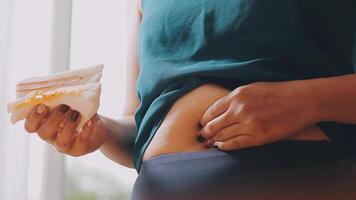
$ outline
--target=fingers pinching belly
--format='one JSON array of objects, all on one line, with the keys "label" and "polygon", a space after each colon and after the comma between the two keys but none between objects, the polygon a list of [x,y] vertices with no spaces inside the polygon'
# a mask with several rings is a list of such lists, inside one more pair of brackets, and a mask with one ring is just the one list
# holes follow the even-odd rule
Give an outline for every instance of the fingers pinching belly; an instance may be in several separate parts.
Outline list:
[{"label": "fingers pinching belly", "polygon": [[68,117],[69,113],[70,107],[66,105],[61,105],[57,107],[56,107],[52,113],[51,111],[51,113],[46,120],[41,126],[38,130],[37,132],[40,138],[50,143],[54,143],[53,142],[56,138],[60,123],[61,123]]},{"label": "fingers pinching belly", "polygon": [[146,160],[153,157],[164,154],[178,152],[184,152],[205,151],[209,149],[203,144],[198,142],[196,138],[201,129],[200,122],[202,116],[209,106],[219,99],[229,94],[229,90],[218,85],[212,84],[204,84],[187,93],[174,102],[165,116],[148,146],[144,153],[143,160]]}]

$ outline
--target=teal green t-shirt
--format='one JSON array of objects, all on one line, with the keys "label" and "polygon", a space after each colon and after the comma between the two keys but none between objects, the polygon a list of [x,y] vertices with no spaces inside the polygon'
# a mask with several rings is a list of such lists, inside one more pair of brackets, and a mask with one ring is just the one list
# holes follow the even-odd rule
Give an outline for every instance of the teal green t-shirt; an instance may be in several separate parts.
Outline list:
[{"label": "teal green t-shirt", "polygon": [[[136,123],[138,130],[134,148],[134,160],[135,168],[139,172],[143,154],[168,110],[177,99],[191,90],[205,83],[214,82],[230,89],[234,89],[242,85],[260,81],[282,81],[334,76],[354,73],[356,68],[355,47],[355,3],[351,0],[340,1],[332,0],[327,2],[320,0],[148,0],[142,0],[143,13],[138,40],[140,72],[136,85],[137,94],[141,102],[135,114]],[[356,125],[327,122],[316,124],[325,131],[332,140],[347,152],[356,155]]]}]

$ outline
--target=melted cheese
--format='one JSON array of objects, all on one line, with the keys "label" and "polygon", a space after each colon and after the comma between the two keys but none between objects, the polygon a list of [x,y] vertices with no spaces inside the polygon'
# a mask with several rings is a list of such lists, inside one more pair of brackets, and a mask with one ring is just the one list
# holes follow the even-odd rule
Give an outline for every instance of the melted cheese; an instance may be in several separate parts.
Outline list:
[{"label": "melted cheese", "polygon": [[16,105],[15,109],[20,109],[26,106],[33,106],[39,104],[46,104],[44,103],[55,99],[65,94],[67,95],[70,94],[74,94],[77,92],[75,91],[69,91],[63,90],[61,91],[51,92],[47,92],[35,91],[30,97]]}]

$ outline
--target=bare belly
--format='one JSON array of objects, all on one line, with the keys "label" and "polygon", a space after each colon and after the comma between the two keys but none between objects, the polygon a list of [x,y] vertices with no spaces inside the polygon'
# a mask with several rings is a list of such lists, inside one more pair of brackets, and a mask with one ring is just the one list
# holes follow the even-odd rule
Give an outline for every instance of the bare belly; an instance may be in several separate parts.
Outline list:
[{"label": "bare belly", "polygon": [[[195,139],[200,129],[200,120],[207,108],[215,102],[215,101],[231,92],[230,90],[218,85],[212,83],[210,84],[205,84],[194,89],[177,100],[172,106],[166,115],[156,132],[155,135],[144,153],[143,160],[146,160],[150,158],[164,154],[182,152],[186,152],[205,151],[209,149],[202,144],[197,142]],[[286,139],[291,140],[328,140],[328,138],[324,132],[319,128],[314,125],[308,127],[289,138]]]}]

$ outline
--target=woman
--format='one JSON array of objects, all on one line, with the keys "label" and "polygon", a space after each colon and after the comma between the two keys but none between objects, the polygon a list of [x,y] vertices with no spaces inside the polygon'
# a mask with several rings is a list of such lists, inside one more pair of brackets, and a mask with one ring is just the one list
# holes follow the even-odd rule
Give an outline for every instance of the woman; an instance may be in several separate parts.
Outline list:
[{"label": "woman", "polygon": [[269,1],[255,0],[194,0],[140,0],[131,2],[131,12],[128,76],[124,116],[118,120],[96,115],[80,132],[74,132],[80,114],[63,104],[50,113],[44,105],[37,105],[26,119],[25,127],[28,132],[36,132],[42,139],[55,145],[58,151],[74,156],[80,156],[99,149],[109,158],[122,165],[135,168],[139,173],[131,199],[261,199],[351,199],[355,198],[354,186],[356,182],[356,164],[352,158],[356,157],[356,102],[355,47],[355,4],[352,0],[341,3],[336,1],[278,0]]}]

